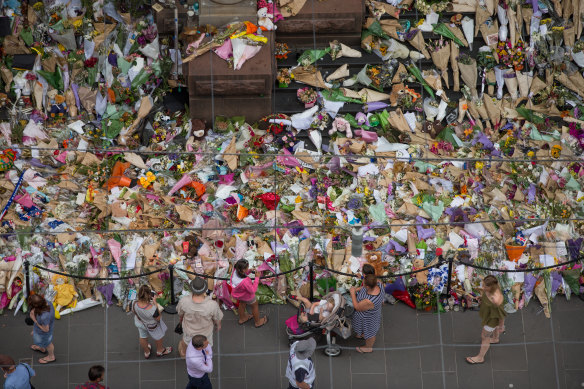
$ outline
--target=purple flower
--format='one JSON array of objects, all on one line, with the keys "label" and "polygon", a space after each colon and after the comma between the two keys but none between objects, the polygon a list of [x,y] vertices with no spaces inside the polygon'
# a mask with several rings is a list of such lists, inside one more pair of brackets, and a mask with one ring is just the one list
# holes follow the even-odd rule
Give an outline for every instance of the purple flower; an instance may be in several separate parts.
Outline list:
[{"label": "purple flower", "polygon": [[360,198],[356,197],[352,197],[347,204],[347,208],[352,210],[353,209],[357,209],[362,208],[363,204]]},{"label": "purple flower", "polygon": [[536,197],[536,188],[535,184],[532,183],[529,188],[528,191],[528,203],[531,203],[535,201]]},{"label": "purple flower", "polygon": [[117,67],[117,55],[114,53],[110,53],[108,56],[108,61],[113,67]]},{"label": "purple flower", "polygon": [[477,144],[477,143],[481,143],[483,145],[483,149],[490,150],[494,147],[492,142],[484,133],[480,132],[479,132],[472,141],[473,146]]},{"label": "purple flower", "polygon": [[146,38],[142,35],[140,35],[137,39],[138,44],[143,47],[144,46],[147,44]]}]

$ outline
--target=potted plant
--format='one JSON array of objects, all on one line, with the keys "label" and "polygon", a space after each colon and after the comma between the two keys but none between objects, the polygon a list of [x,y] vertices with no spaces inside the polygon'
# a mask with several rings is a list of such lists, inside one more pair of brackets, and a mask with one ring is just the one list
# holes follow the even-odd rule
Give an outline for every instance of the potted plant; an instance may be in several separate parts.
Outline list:
[{"label": "potted plant", "polygon": [[312,88],[308,87],[304,87],[297,90],[297,96],[300,101],[300,102],[304,103],[305,108],[310,108],[314,106],[317,100],[318,95],[316,91]]}]

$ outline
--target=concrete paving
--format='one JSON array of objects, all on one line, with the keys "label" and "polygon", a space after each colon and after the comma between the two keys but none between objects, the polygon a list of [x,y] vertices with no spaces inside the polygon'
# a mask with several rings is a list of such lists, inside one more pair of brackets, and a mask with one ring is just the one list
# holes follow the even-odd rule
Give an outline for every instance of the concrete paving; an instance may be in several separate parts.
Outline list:
[{"label": "concrete paving", "polygon": [[[365,355],[357,353],[354,348],[362,343],[354,338],[338,341],[344,348],[342,354],[335,358],[326,357],[321,349],[317,350],[314,357],[317,373],[316,388],[354,389],[361,388],[436,388],[487,389],[504,388],[523,389],[584,388],[584,302],[576,297],[569,301],[559,295],[552,304],[552,319],[546,319],[537,300],[532,301],[524,310],[508,316],[505,334],[501,336],[501,344],[492,346],[483,365],[470,366],[464,357],[477,354],[480,340],[480,321],[477,311],[438,313],[417,312],[401,303],[383,306],[383,323],[373,353]],[[138,334],[131,317],[115,306],[106,309],[99,307],[65,316],[55,324],[54,339],[57,361],[48,365],[39,365],[38,358],[42,355],[29,350],[31,327],[24,325],[24,315],[8,312],[0,316],[0,353],[10,354],[15,360],[32,363],[37,374],[32,383],[39,389],[73,388],[87,379],[88,368],[94,364],[103,364],[106,368],[107,385],[112,389],[126,388],[147,389],[185,388],[187,380],[185,364],[175,351],[169,356],[145,360],[138,344]],[[223,389],[286,388],[288,384],[284,376],[288,350],[284,321],[296,312],[292,306],[267,305],[259,308],[270,316],[269,324],[259,330],[250,322],[240,327],[233,312],[225,312],[222,331],[215,335],[213,387]],[[179,338],[172,330],[179,319],[176,315],[162,315],[169,328],[165,342],[176,348]]]}]

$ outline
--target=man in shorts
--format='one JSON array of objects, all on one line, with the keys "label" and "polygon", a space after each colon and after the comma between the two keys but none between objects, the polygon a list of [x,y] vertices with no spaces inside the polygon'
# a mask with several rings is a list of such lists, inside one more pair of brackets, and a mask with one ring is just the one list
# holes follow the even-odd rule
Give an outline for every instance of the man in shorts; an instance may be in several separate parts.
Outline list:
[{"label": "man in shorts", "polygon": [[213,329],[216,325],[218,332],[221,328],[221,321],[223,317],[223,313],[220,309],[218,303],[205,294],[208,289],[206,280],[200,277],[196,277],[189,284],[192,294],[182,297],[178,304],[177,309],[183,328],[183,336],[179,344],[179,353],[183,359],[186,354],[187,346],[195,335],[200,334],[205,336],[212,347],[213,341]]}]

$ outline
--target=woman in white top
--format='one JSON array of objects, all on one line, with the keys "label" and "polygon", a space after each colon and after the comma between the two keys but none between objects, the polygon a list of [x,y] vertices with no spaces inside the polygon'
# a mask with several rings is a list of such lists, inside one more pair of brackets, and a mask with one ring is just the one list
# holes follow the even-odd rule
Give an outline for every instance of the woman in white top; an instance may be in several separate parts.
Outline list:
[{"label": "woman in white top", "polygon": [[172,353],[172,347],[163,347],[163,340],[167,327],[161,317],[151,291],[150,287],[146,285],[142,285],[138,292],[138,300],[132,303],[131,309],[135,316],[135,325],[139,331],[140,344],[144,351],[144,355],[147,360],[150,356],[151,352],[151,346],[148,341],[148,336],[152,337],[155,341],[156,345],[157,356],[160,357]]}]

